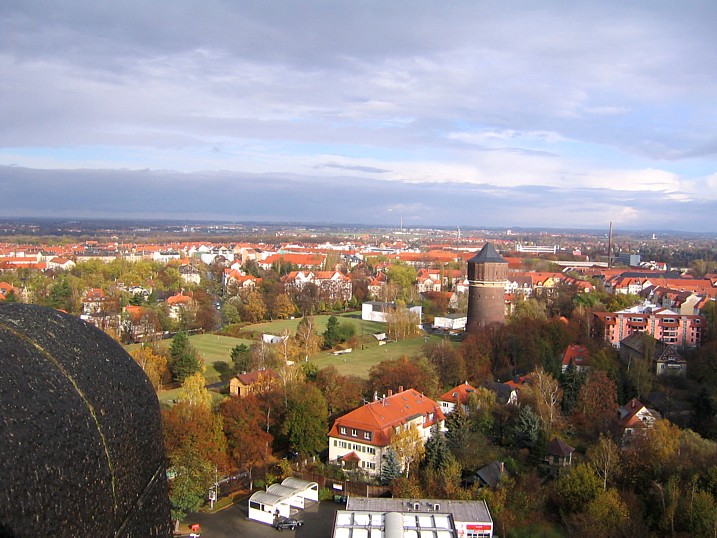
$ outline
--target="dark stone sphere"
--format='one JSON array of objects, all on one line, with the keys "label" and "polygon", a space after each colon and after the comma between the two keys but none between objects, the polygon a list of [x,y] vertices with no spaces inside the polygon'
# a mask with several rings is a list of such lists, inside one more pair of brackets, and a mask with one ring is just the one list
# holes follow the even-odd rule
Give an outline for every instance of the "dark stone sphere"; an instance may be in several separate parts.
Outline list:
[{"label": "dark stone sphere", "polygon": [[118,343],[99,330],[72,316],[53,309],[21,304],[0,303],[0,536],[144,537],[153,536],[171,536],[172,531],[158,401],[151,385],[141,369]]}]

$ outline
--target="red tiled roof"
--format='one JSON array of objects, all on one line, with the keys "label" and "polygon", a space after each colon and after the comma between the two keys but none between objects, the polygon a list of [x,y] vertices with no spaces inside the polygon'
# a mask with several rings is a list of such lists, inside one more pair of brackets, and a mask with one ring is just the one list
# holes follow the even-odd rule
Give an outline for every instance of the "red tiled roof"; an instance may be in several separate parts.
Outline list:
[{"label": "red tiled roof", "polygon": [[[347,434],[352,430],[359,430],[365,432],[371,432],[371,439],[367,441],[360,437],[361,442],[381,447],[389,445],[394,428],[420,416],[424,416],[423,427],[428,428],[434,424],[446,419],[438,403],[422,394],[414,389],[407,390],[373,401],[358,408],[337,419],[332,426],[329,436],[348,440],[357,438]],[[340,428],[346,428],[346,434],[340,434]]]},{"label": "red tiled roof", "polygon": [[572,344],[568,346],[564,352],[562,359],[562,365],[568,366],[572,361],[577,366],[583,366],[588,362],[589,358],[588,350],[585,346]]},{"label": "red tiled roof", "polygon": [[467,383],[464,383],[448,391],[439,397],[437,400],[449,402],[456,404],[459,403],[466,405],[470,396],[476,389]]}]

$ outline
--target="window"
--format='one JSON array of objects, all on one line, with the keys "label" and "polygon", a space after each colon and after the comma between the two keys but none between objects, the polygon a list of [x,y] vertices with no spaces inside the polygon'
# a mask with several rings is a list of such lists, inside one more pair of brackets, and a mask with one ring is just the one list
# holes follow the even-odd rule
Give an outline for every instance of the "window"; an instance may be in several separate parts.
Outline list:
[{"label": "window", "polygon": [[369,440],[371,439],[371,435],[370,432],[364,432],[364,439]]},{"label": "window", "polygon": [[357,436],[357,431],[356,429],[352,429],[351,431],[351,435],[355,437]]},{"label": "window", "polygon": [[346,428],[344,427],[340,427],[340,433],[344,435],[346,434]]}]

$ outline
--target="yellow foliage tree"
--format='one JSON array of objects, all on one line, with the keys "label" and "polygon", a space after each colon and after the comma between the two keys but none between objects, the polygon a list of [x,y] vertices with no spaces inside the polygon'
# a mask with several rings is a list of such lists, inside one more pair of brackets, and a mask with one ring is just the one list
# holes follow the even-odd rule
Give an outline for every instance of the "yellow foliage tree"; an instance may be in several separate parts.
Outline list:
[{"label": "yellow foliage tree", "polygon": [[183,381],[181,389],[177,399],[181,402],[185,402],[189,405],[203,407],[207,409],[211,409],[211,396],[206,388],[206,382],[204,377],[201,372],[197,372],[189,376]]},{"label": "yellow foliage tree", "polygon": [[399,431],[393,434],[390,445],[396,453],[404,471],[406,478],[409,477],[411,464],[420,462],[425,454],[425,449],[423,439],[415,424],[411,424],[409,428],[400,427]]},{"label": "yellow foliage tree", "polygon": [[150,346],[143,346],[130,352],[131,356],[141,367],[149,379],[156,391],[160,390],[164,382],[172,378],[168,366],[168,359],[166,355],[154,349]]}]

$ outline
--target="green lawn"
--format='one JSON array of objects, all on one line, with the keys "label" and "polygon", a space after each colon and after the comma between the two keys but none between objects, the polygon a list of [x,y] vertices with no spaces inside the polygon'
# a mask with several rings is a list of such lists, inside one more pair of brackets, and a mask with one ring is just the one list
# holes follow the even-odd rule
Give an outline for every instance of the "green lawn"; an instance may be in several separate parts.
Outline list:
[{"label": "green lawn", "polygon": [[[398,342],[391,342],[380,346],[373,334],[382,333],[387,329],[385,324],[360,320],[360,313],[352,312],[339,316],[341,324],[350,323],[355,326],[355,333],[362,345],[348,354],[335,355],[331,352],[323,351],[309,357],[309,361],[315,363],[321,368],[334,365],[342,375],[353,375],[366,379],[371,367],[385,360],[397,359],[404,355],[411,357],[420,353],[421,347],[428,342],[437,342],[442,338],[438,336],[422,336]],[[191,343],[199,352],[206,366],[205,376],[209,384],[220,381],[222,376],[231,366],[230,350],[241,343],[251,346],[254,340],[209,334],[201,334],[188,337]],[[300,319],[265,322],[245,327],[243,331],[252,331],[257,334],[263,333],[279,335],[286,329],[293,335]],[[161,402],[167,402],[176,398],[179,389],[161,391],[159,397]],[[317,332],[322,333],[330,316],[318,314],[315,318],[317,325]],[[172,340],[163,340],[159,344],[167,349],[170,345]],[[138,345],[125,346],[129,350]],[[218,393],[214,398],[221,398]]]},{"label": "green lawn", "polygon": [[309,357],[309,361],[315,363],[321,368],[334,365],[342,375],[353,375],[363,378],[368,378],[368,374],[371,367],[385,360],[397,359],[404,355],[411,357],[418,354],[425,343],[430,342],[438,342],[441,337],[435,336],[418,337],[397,342],[391,342],[380,346],[375,338],[370,335],[364,339],[363,349],[354,349],[350,354],[334,355],[330,352],[325,351]]}]

